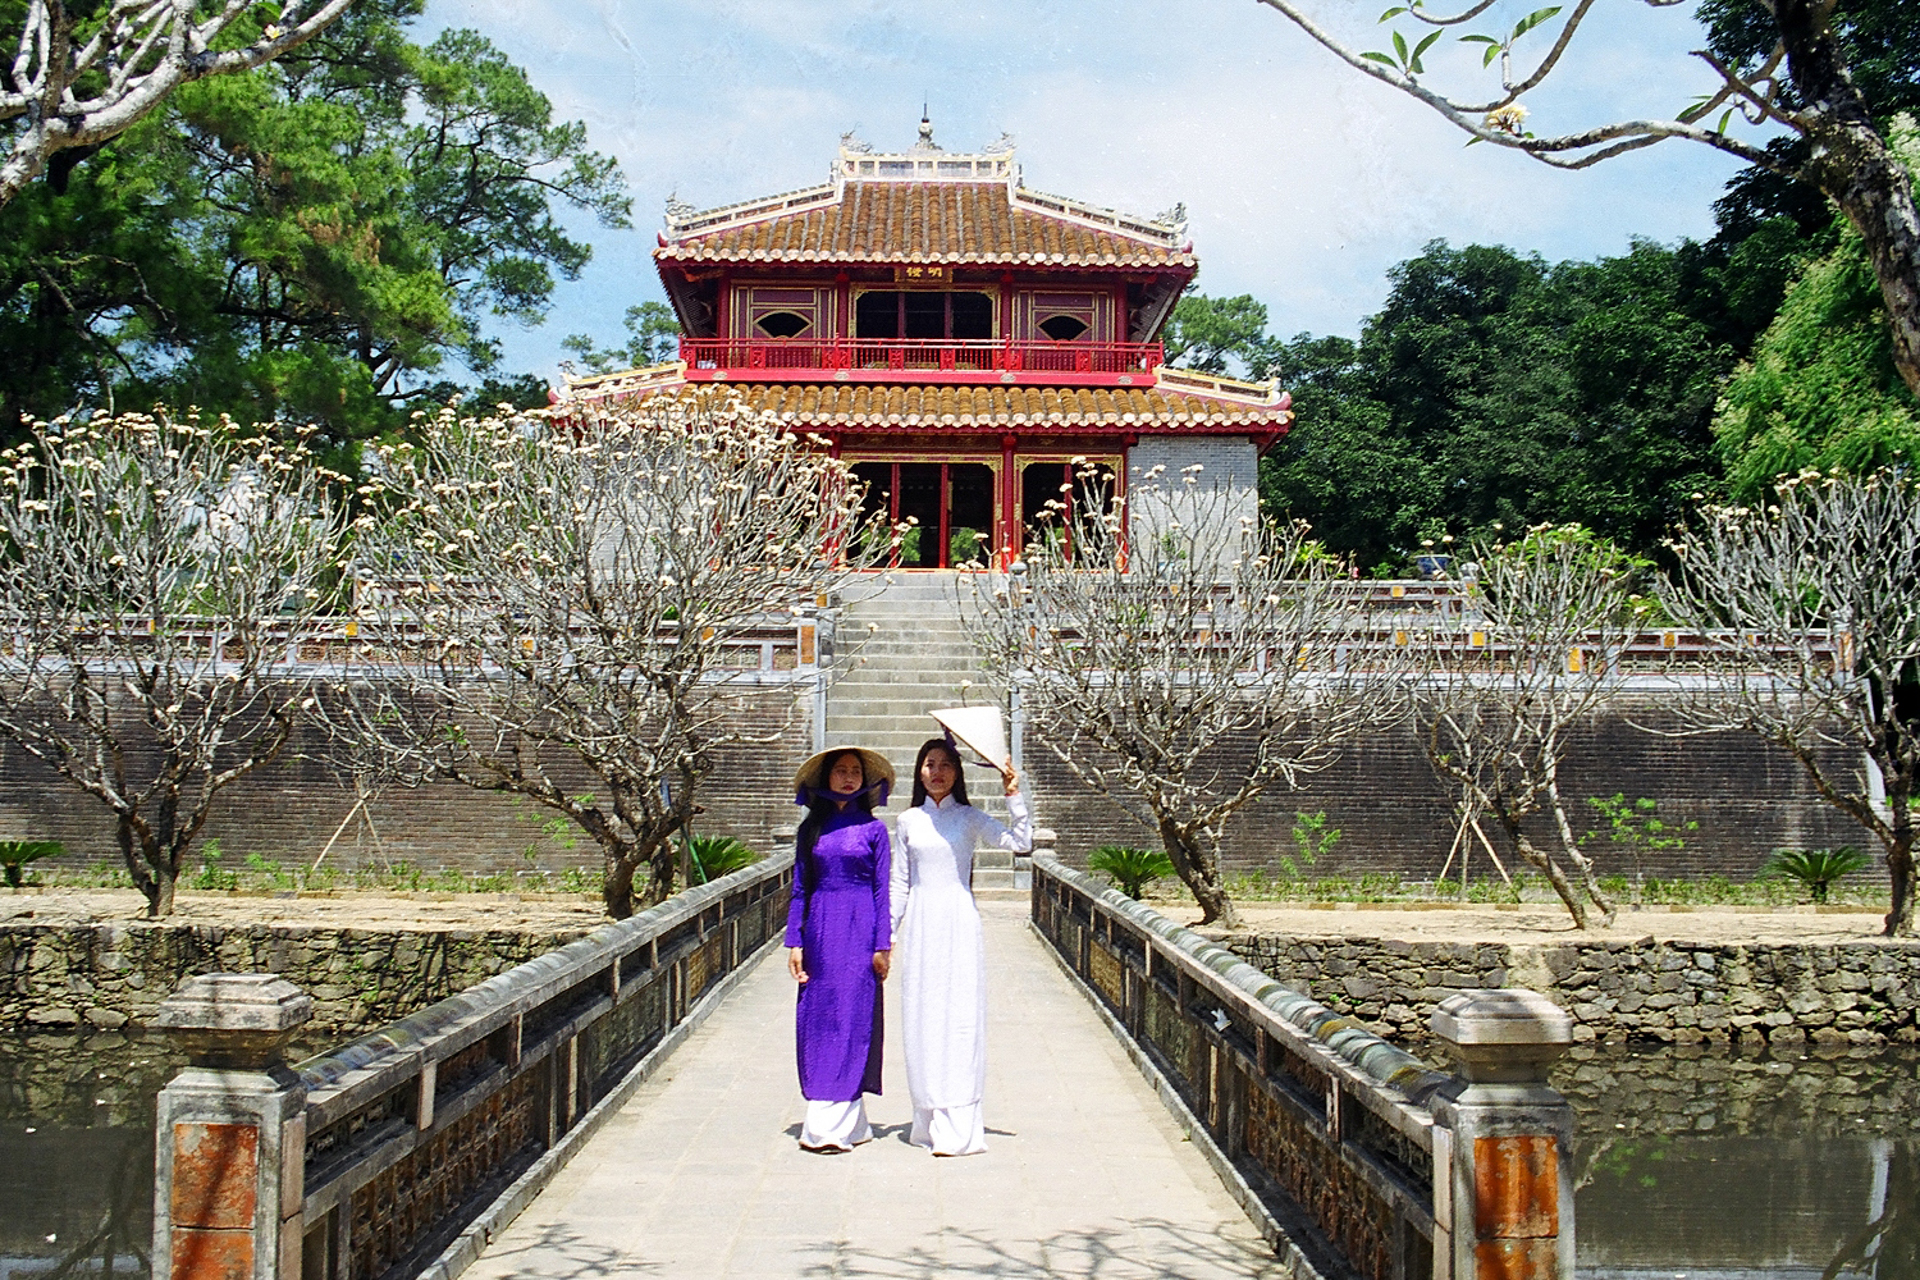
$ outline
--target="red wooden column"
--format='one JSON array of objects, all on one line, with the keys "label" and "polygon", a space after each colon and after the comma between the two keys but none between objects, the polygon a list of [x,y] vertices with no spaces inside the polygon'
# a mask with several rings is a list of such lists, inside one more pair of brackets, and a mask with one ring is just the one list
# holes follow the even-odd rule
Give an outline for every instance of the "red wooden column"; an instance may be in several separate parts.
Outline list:
[{"label": "red wooden column", "polygon": [[1003,569],[1016,558],[1020,549],[1017,544],[1019,524],[1018,503],[1019,484],[1015,469],[1015,447],[1018,439],[1013,433],[1002,435],[1001,510],[1001,535],[998,541],[1000,549],[1000,564]]}]

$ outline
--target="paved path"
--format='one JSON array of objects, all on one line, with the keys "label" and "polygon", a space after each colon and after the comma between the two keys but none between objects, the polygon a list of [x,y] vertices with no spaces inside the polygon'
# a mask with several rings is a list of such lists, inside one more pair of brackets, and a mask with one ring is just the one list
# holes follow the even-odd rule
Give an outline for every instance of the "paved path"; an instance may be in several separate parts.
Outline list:
[{"label": "paved path", "polygon": [[[937,1159],[905,1142],[910,1111],[897,1041],[889,1036],[884,1097],[868,1100],[878,1140],[841,1156],[806,1154],[795,1142],[804,1108],[794,1076],[792,989],[781,955],[770,956],[602,1130],[467,1275],[471,1278],[645,1276],[700,1280],[710,1277],[1073,1277],[1201,1280],[1282,1275],[1272,1255],[1080,994],[1071,988],[1027,927],[1024,903],[985,902],[991,1007],[987,1122],[990,1151],[974,1158]],[[889,990],[887,1025],[898,1027],[897,994]]]}]

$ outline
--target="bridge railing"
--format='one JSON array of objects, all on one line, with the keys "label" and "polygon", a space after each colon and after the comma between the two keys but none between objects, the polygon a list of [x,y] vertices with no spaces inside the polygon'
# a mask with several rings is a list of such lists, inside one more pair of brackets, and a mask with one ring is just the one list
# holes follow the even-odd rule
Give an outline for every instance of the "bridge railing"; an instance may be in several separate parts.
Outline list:
[{"label": "bridge railing", "polygon": [[1544,1070],[1571,1039],[1566,1016],[1534,993],[1503,990],[1464,991],[1442,1003],[1434,1028],[1467,1070],[1465,1078],[1446,1073],[1252,968],[1231,953],[1047,855],[1034,858],[1032,922],[1149,1071],[1191,1116],[1203,1149],[1300,1276],[1360,1276],[1368,1280],[1449,1280],[1491,1274],[1573,1278],[1571,1111],[1545,1083]]},{"label": "bridge railing", "polygon": [[278,1046],[305,1018],[310,999],[272,975],[213,975],[190,982],[163,1007],[159,1021],[183,1040],[193,1063],[160,1095],[154,1266],[178,1280],[252,1275],[257,1280],[365,1280],[459,1273],[492,1232],[503,1228],[593,1127],[710,1008],[728,977],[782,934],[792,877],[790,854],[699,886],[290,1069],[276,1060]]}]

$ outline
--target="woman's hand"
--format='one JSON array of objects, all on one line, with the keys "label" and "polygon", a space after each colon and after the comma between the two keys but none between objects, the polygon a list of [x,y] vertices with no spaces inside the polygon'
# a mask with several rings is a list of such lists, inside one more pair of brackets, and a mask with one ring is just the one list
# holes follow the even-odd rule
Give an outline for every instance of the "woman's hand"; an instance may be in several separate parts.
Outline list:
[{"label": "woman's hand", "polygon": [[1015,769],[1010,765],[1001,772],[1006,796],[1011,796],[1016,794],[1018,790],[1018,775]]},{"label": "woman's hand", "polygon": [[877,978],[882,981],[886,980],[890,972],[891,950],[874,951],[872,961],[872,968]]},{"label": "woman's hand", "polygon": [[803,966],[803,949],[799,947],[789,947],[788,952],[788,967],[790,975],[797,983],[804,984],[810,979]]}]

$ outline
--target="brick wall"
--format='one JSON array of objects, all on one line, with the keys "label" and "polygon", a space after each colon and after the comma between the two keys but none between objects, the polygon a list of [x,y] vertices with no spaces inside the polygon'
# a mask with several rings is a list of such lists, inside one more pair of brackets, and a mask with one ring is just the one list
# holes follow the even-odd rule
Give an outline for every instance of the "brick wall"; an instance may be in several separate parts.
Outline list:
[{"label": "brick wall", "polygon": [[[1749,879],[1775,847],[1863,846],[1865,832],[1814,796],[1801,768],[1788,755],[1743,732],[1674,739],[1637,729],[1623,713],[1578,738],[1562,775],[1577,833],[1604,825],[1585,799],[1615,795],[1655,798],[1663,821],[1699,823],[1681,851],[1646,854],[1638,870],[1650,877],[1721,875]],[[1273,790],[1230,821],[1222,851],[1229,870],[1276,869],[1276,854],[1290,849],[1293,814],[1326,812],[1328,826],[1342,829],[1342,839],[1309,873],[1318,876],[1385,872],[1429,880],[1443,867],[1455,829],[1448,793],[1435,778],[1410,727],[1352,748],[1325,771],[1306,779],[1300,791]],[[1082,867],[1090,849],[1106,842],[1150,846],[1158,839],[1107,798],[1090,792],[1044,745],[1044,726],[1025,729],[1025,761],[1038,823],[1059,832],[1061,858]],[[1635,874],[1634,858],[1602,842],[1592,845],[1602,874]],[[1492,825],[1481,822],[1512,870],[1517,863]],[[1646,706],[1630,713],[1640,723],[1661,723],[1659,709]],[[1473,874],[1493,874],[1482,851],[1475,848]],[[1223,769],[1232,769],[1233,743],[1218,755]],[[1548,839],[1549,829],[1541,823],[1536,838]]]},{"label": "brick wall", "polygon": [[[327,864],[343,870],[367,863],[406,861],[427,870],[449,867],[484,874],[531,869],[598,868],[598,847],[574,827],[565,829],[573,844],[543,834],[540,827],[556,814],[529,801],[448,783],[415,789],[393,788],[379,795],[368,807],[382,846],[377,850],[357,818],[327,856]],[[284,865],[312,864],[354,805],[353,792],[313,756],[321,744],[304,733],[278,761],[220,793],[200,839],[220,841],[223,868],[232,869],[253,853]],[[697,801],[707,808],[695,827],[700,834],[732,835],[764,852],[773,850],[776,832],[797,822],[790,784],[793,769],[812,749],[811,698],[789,713],[792,686],[775,685],[737,714],[743,730],[770,741],[726,747]],[[0,838],[56,838],[67,846],[65,857],[35,866],[75,868],[102,863],[121,866],[112,818],[104,804],[57,776],[11,743],[0,742]],[[573,794],[594,789],[586,771],[559,761],[553,772]],[[533,862],[521,856],[531,846]]]}]

